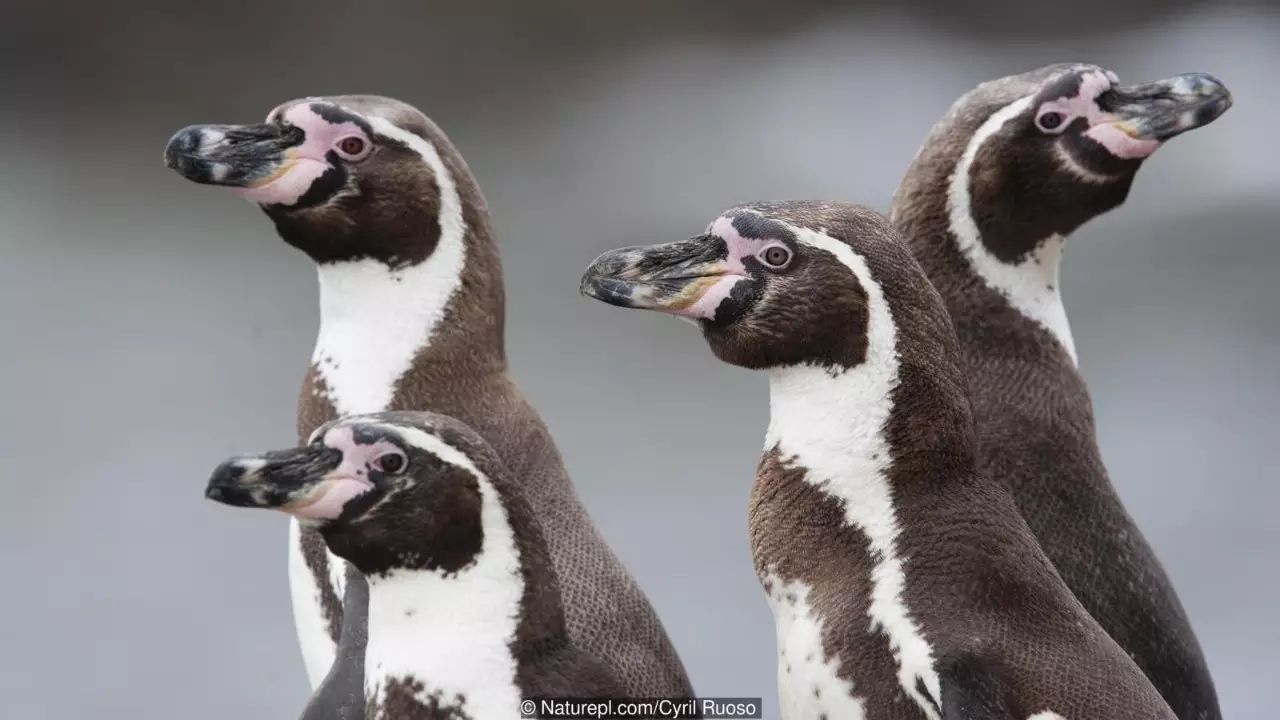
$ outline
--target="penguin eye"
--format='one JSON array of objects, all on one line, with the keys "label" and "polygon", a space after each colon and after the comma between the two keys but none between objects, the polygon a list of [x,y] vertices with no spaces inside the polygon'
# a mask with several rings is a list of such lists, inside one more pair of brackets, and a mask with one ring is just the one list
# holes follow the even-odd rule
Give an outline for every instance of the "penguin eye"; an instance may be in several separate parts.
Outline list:
[{"label": "penguin eye", "polygon": [[774,245],[765,249],[759,256],[764,263],[774,268],[781,268],[787,265],[791,258],[791,251],[783,245]]},{"label": "penguin eye", "polygon": [[1052,133],[1059,132],[1063,129],[1066,117],[1062,112],[1050,111],[1042,114],[1037,117],[1036,123],[1041,130],[1048,133]]},{"label": "penguin eye", "polygon": [[342,139],[338,142],[337,147],[340,153],[350,159],[358,159],[364,153],[367,148],[367,143],[363,138],[356,136],[349,136]]},{"label": "penguin eye", "polygon": [[402,471],[407,465],[407,460],[403,453],[396,451],[392,451],[379,456],[374,462],[374,466],[383,473],[390,474],[396,474]]}]

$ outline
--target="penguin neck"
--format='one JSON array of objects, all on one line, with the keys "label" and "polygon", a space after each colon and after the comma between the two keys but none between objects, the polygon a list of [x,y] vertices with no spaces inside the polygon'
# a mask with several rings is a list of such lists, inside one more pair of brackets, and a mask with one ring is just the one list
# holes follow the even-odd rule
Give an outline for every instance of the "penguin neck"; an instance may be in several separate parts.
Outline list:
[{"label": "penguin neck", "polygon": [[[550,561],[541,537],[521,503],[501,494],[501,480],[492,480],[477,469],[483,546],[470,563],[454,571],[397,568],[366,576],[369,585],[368,640],[365,658],[365,695],[374,706],[384,706],[399,687],[421,685],[415,694],[444,706],[461,698],[459,717],[502,717],[520,698],[522,651],[530,646],[545,647],[564,641],[565,629],[556,580],[532,577],[531,567],[550,569]],[[423,546],[424,553],[439,549]]]},{"label": "penguin neck", "polygon": [[877,522],[873,515],[890,516],[900,512],[917,512],[913,507],[893,507],[913,497],[900,490],[925,484],[944,490],[952,478],[958,486],[971,484],[976,476],[971,409],[963,395],[967,388],[959,372],[946,372],[900,359],[891,349],[871,343],[867,362],[856,367],[839,369],[814,365],[800,365],[770,370],[770,421],[765,443],[765,453],[776,452],[784,465],[803,467],[806,480],[848,503],[849,512],[859,525],[870,526]]},{"label": "penguin neck", "polygon": [[770,369],[770,423],[766,438],[766,452],[776,449],[783,459],[792,458],[849,502],[858,502],[857,493],[869,492],[875,505],[891,480],[910,483],[914,475],[934,473],[937,463],[963,474],[976,467],[973,455],[972,413],[952,326],[936,292],[914,263],[894,260],[903,251],[889,244],[881,253],[865,256],[855,253],[849,245],[816,233],[804,232],[801,241],[829,252],[853,274],[866,296],[865,348],[860,356],[841,364],[802,363]]},{"label": "penguin neck", "polygon": [[439,131],[428,132],[425,138],[375,117],[375,129],[414,150],[433,173],[440,198],[435,215],[421,218],[423,223],[438,223],[437,239],[428,257],[404,268],[373,258],[319,264],[320,326],[312,363],[318,386],[309,388],[309,395],[325,395],[338,415],[381,411],[397,405],[413,407],[448,404],[439,398],[412,397],[396,402],[398,386],[411,386],[416,392],[448,392],[443,388],[481,385],[474,379],[506,371],[504,340],[504,296],[501,267],[484,199],[463,159]]},{"label": "penguin neck", "polygon": [[[956,124],[937,128],[912,164],[894,200],[891,219],[901,230],[953,312],[967,305],[959,299],[970,294],[975,281],[992,290],[1002,303],[1025,321],[1043,329],[1075,365],[1078,357],[1060,291],[1060,274],[1066,235],[1050,232],[1028,234],[1027,228],[999,227],[994,213],[982,213],[988,235],[998,235],[999,253],[992,250],[995,237],[984,237],[974,213],[973,164],[981,147],[1007,123],[1024,112],[1032,99],[1026,97],[997,110],[971,133]],[[947,135],[967,138],[963,144],[945,141]]]},{"label": "penguin neck", "polygon": [[380,411],[391,407],[398,387],[414,376],[440,371],[478,375],[506,370],[502,331],[503,300],[499,280],[481,277],[469,271],[471,248],[460,238],[443,237],[433,254],[417,265],[394,269],[373,258],[325,264],[318,267],[320,326],[311,362],[338,415]]}]

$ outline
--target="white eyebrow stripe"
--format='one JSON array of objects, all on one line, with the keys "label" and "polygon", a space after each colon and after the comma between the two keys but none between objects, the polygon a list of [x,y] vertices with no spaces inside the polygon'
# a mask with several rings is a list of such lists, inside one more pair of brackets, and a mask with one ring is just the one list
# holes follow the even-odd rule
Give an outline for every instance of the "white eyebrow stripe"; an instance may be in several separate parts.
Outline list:
[{"label": "white eyebrow stripe", "polygon": [[1013,102],[996,112],[981,125],[970,140],[950,179],[947,196],[949,216],[949,227],[958,247],[978,276],[990,287],[1006,298],[1014,309],[1043,327],[1062,345],[1074,364],[1078,363],[1074,342],[1059,290],[1059,277],[1062,253],[1063,238],[1057,234],[1046,238],[1021,262],[1014,264],[1004,262],[992,254],[982,242],[981,235],[971,211],[970,177],[973,163],[983,144],[1006,124],[1026,111],[1035,99],[1031,95]]}]

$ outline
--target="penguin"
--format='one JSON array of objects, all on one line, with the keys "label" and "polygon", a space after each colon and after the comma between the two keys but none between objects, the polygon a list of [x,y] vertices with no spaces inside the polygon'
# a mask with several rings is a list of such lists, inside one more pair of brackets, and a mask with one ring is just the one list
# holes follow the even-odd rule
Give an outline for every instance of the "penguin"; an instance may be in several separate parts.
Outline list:
[{"label": "penguin", "polygon": [[1039,720],[1074,718],[1170,720],[1174,715],[1141,672],[1078,603],[1040,550],[1003,482],[979,470],[970,399],[952,327],[941,299],[886,218],[857,205],[801,201],[752,204],[729,209],[692,240],[606,252],[586,270],[580,291],[609,304],[665,312],[694,321],[721,362],[768,373],[771,417],[747,516],[754,566],[775,618],[781,715],[786,719]]},{"label": "penguin", "polygon": [[985,83],[960,98],[936,126],[909,167],[893,201],[890,216],[944,300],[954,324],[973,394],[981,469],[1009,483],[1020,510],[1052,563],[1087,610],[1135,661],[1182,720],[1219,720],[1221,716],[1212,679],[1190,622],[1160,562],[1117,496],[1100,456],[1090,395],[1078,370],[1076,352],[1058,288],[1064,239],[1086,221],[1123,203],[1143,162],[1168,138],[1212,122],[1229,108],[1233,99],[1223,83],[1197,72],[1137,86],[1121,86],[1115,73],[1091,64],[1059,64]]},{"label": "penguin", "polygon": [[366,720],[508,719],[515,716],[524,699],[544,697],[605,698],[621,695],[624,684],[602,660],[570,639],[559,584],[537,516],[525,498],[519,478],[510,475],[489,445],[467,426],[449,417],[419,412],[392,412],[345,418],[320,427],[305,447],[229,459],[213,471],[205,496],[228,505],[276,509],[291,514],[322,537],[330,550],[360,572],[369,587],[364,682]]},{"label": "penguin", "polygon": [[[245,125],[196,125],[179,130],[166,145],[165,162],[189,181],[229,187],[264,210],[282,239],[314,260],[319,278],[320,328],[298,404],[298,438],[303,443],[316,428],[337,417],[389,410],[427,410],[455,417],[482,434],[522,484],[528,502],[543,521],[543,533],[561,585],[568,631],[574,643],[599,657],[623,681],[626,695],[638,697],[685,697],[693,695],[684,668],[647,598],[603,539],[582,506],[548,430],[509,374],[504,342],[504,292],[499,254],[485,201],[464,160],[442,131],[418,110],[395,99],[350,95],[292,100],[270,111],[264,123]],[[367,595],[364,579],[327,551],[322,536],[291,521],[289,576],[297,629],[312,686],[314,718],[351,717],[363,708],[361,675]]]}]

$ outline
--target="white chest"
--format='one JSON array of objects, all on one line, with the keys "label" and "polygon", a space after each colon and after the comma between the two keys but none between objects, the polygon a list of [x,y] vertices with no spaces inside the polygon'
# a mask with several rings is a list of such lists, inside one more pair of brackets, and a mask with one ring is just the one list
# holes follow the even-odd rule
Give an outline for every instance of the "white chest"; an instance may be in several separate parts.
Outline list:
[{"label": "white chest", "polygon": [[776,576],[769,576],[763,579],[769,589],[768,600],[775,619],[778,649],[778,684],[781,713],[783,720],[805,720],[821,717],[861,720],[865,717],[864,701],[857,696],[853,683],[837,676],[838,661],[824,655],[822,619],[815,615],[808,601],[810,588],[800,581],[785,582]]},{"label": "white chest", "polygon": [[523,584],[518,553],[507,517],[493,487],[480,475],[484,537],[481,552],[472,564],[448,576],[438,571],[396,571],[385,577],[369,577],[368,641],[365,660],[365,696],[381,704],[388,682],[410,679],[422,683],[421,698],[424,702],[454,703],[463,698],[465,715],[476,720],[511,719],[520,699],[512,647],[519,621]]},{"label": "white chest", "polygon": [[[462,246],[459,241],[453,249],[442,245],[428,260],[409,268],[394,271],[379,261],[369,259],[324,265],[318,269],[321,304],[320,327],[312,361],[328,393],[328,398],[339,415],[384,411],[391,403],[397,383],[411,368],[414,358],[428,344],[461,280]],[[452,249],[457,257],[448,257]]]},{"label": "white chest", "polygon": [[378,117],[369,120],[377,133],[401,142],[417,153],[431,170],[439,190],[439,233],[435,248],[426,259],[410,267],[394,270],[373,259],[326,264],[319,267],[320,303],[320,328],[313,360],[329,391],[331,401],[340,415],[382,411],[390,404],[396,383],[410,367],[417,352],[429,342],[450,301],[460,287],[466,258],[463,208],[456,183],[433,144]]},{"label": "white chest", "polygon": [[[783,463],[804,467],[804,480],[843,504],[846,522],[866,535],[873,559],[867,624],[887,637],[901,687],[915,701],[930,720],[938,719],[932,704],[919,690],[920,684],[935,698],[940,697],[940,681],[934,666],[933,649],[904,599],[906,572],[898,547],[900,528],[888,474],[891,454],[884,430],[892,411],[892,393],[898,383],[897,331],[885,295],[862,257],[854,253],[848,245],[810,231],[801,231],[798,239],[832,253],[855,275],[868,296],[867,351],[863,363],[833,375],[827,368],[803,365],[776,369],[770,372],[770,421],[765,450],[777,449]],[[791,609],[789,636],[809,633],[808,610]],[[779,620],[779,642],[783,648],[782,624]],[[850,592],[866,591],[850,586]]]}]

